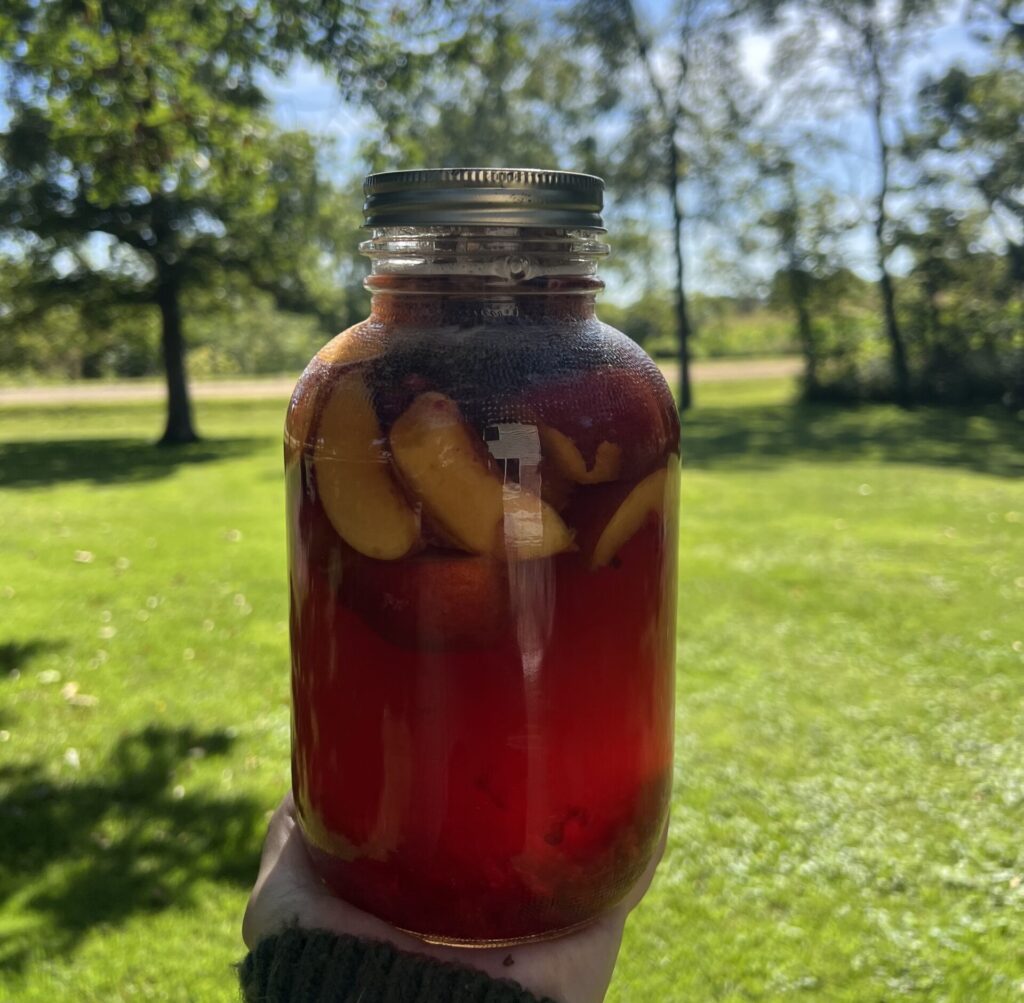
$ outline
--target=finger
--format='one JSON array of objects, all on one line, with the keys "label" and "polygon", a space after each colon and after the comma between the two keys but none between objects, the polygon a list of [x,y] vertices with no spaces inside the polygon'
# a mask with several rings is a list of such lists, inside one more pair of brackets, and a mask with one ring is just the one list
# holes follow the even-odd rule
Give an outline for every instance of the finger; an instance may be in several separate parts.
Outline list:
[{"label": "finger", "polygon": [[271,818],[263,846],[258,874],[243,917],[242,928],[243,939],[249,948],[268,931],[264,929],[267,917],[269,899],[271,912],[273,900],[280,897],[280,892],[269,886],[278,884],[288,888],[308,887],[311,864],[299,837],[292,794],[289,790]]},{"label": "finger", "polygon": [[294,817],[288,817],[281,821],[280,827],[274,834],[275,840],[280,840],[280,844],[271,863],[271,873],[294,888],[318,894],[324,894],[322,882],[318,876],[307,844],[299,825]]},{"label": "finger", "polygon": [[260,862],[260,874],[269,869],[280,854],[296,824],[294,798],[291,790],[289,790],[273,814],[269,822]]}]

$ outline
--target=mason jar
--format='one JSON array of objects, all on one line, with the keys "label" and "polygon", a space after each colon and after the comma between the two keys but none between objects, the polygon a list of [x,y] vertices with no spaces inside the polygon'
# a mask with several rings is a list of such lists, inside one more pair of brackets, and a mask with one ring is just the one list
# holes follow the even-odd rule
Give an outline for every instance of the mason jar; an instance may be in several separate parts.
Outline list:
[{"label": "mason jar", "polygon": [[324,346],[298,381],[287,415],[285,446],[290,560],[294,790],[300,827],[321,876],[339,897],[425,939],[443,943],[499,944],[548,937],[587,923],[616,904],[648,865],[666,819],[672,778],[679,434],[673,398],[658,368],[636,344],[596,318],[597,263],[605,253],[600,178],[541,170],[446,169],[373,174],[364,185],[371,315]]}]

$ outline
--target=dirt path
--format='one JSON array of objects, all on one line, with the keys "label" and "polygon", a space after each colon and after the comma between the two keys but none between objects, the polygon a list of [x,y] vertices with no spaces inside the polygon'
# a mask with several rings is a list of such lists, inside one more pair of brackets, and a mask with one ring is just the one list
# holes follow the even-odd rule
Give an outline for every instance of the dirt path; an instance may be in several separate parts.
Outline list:
[{"label": "dirt path", "polygon": [[[773,358],[725,359],[699,361],[692,364],[691,375],[694,382],[729,381],[786,377],[796,377],[802,371],[802,361],[796,357],[777,357]],[[671,385],[677,379],[678,367],[676,363],[662,362],[660,368]]]},{"label": "dirt path", "polygon": [[[154,401],[163,399],[165,392],[164,385],[156,380],[112,383],[82,383],[54,386],[0,388],[0,405],[53,405],[96,402],[113,403]],[[800,371],[800,361],[795,358],[773,358],[769,359],[733,359],[698,362],[693,365],[692,375],[695,382],[721,381],[794,376]],[[280,377],[203,381],[191,384],[194,399],[278,399],[289,396],[294,386],[295,377]],[[676,364],[666,363],[662,367],[668,381],[674,381],[678,372]]]}]

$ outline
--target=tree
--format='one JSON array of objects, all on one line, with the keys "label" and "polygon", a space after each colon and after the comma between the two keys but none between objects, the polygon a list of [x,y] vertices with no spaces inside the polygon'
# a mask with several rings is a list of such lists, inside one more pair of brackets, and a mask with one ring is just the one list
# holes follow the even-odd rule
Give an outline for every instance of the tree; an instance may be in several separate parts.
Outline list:
[{"label": "tree", "polygon": [[182,302],[184,290],[202,286],[222,268],[250,270],[293,305],[305,295],[303,277],[295,265],[302,220],[310,218],[323,187],[316,170],[316,149],[307,136],[278,136],[265,112],[260,74],[282,72],[296,53],[333,62],[342,80],[352,81],[367,41],[368,17],[359,5],[336,0],[307,4],[299,0],[228,0],[216,4],[195,0],[13,0],[0,15],[0,55],[5,61],[10,124],[0,138],[0,234],[32,270],[31,297],[36,304],[75,301],[84,294],[157,308],[169,400],[164,444],[184,443],[196,439],[186,379]]},{"label": "tree", "polygon": [[908,312],[907,328],[913,333],[922,369],[921,386],[936,400],[964,401],[999,398],[1012,405],[1024,400],[1024,191],[1024,6],[1003,0],[972,4],[972,31],[991,47],[988,63],[970,72],[958,64],[921,87],[914,130],[906,139],[905,150],[919,174],[915,211],[902,220],[902,244],[913,252],[914,264],[909,276],[907,298],[916,309]]},{"label": "tree", "polygon": [[741,24],[755,10],[769,10],[775,5],[711,0],[678,0],[662,25],[649,24],[636,0],[578,0],[569,16],[581,42],[594,48],[612,81],[617,82],[619,111],[627,117],[629,128],[625,136],[617,136],[609,161],[613,180],[624,189],[638,194],[652,187],[661,192],[669,211],[673,269],[674,316],[679,364],[678,404],[681,411],[690,408],[693,398],[690,377],[691,342],[694,332],[687,288],[686,235],[695,215],[686,200],[699,190],[706,209],[716,203],[730,150],[737,150],[744,122],[750,118],[750,95],[746,90],[736,61],[736,42]]},{"label": "tree", "polygon": [[[894,246],[889,203],[893,185],[893,172],[900,144],[895,88],[899,73],[923,24],[944,5],[943,0],[896,0],[888,4],[878,0],[806,0],[795,5],[795,30],[787,51],[823,56],[832,70],[839,72],[850,95],[863,112],[871,129],[878,180],[874,196],[871,222],[885,337],[888,343],[897,401],[905,407],[912,403],[912,383],[906,348],[899,320],[896,290],[889,263]],[[801,84],[807,88],[813,83],[805,77]]]},{"label": "tree", "polygon": [[796,164],[785,155],[765,162],[766,180],[776,180],[779,191],[776,203],[762,215],[762,223],[776,235],[782,259],[779,274],[784,278],[786,294],[795,315],[797,340],[803,356],[805,390],[809,396],[815,396],[818,386],[817,366],[818,358],[810,306],[814,250],[805,239],[804,203],[798,187]]},{"label": "tree", "polygon": [[73,301],[63,297],[51,299],[39,293],[39,280],[31,260],[5,261],[0,271],[0,369],[32,375],[46,374],[67,379],[94,378],[111,375],[144,376],[155,371],[152,363],[158,347],[159,335],[153,311],[144,305],[121,302],[112,288],[100,286],[83,287]]},{"label": "tree", "polygon": [[365,90],[365,99],[377,116],[377,135],[367,144],[366,153],[375,169],[485,165],[517,165],[570,166],[572,135],[583,113],[580,100],[586,70],[550,37],[553,20],[540,11],[537,17],[504,0],[457,4],[441,17],[428,0],[423,11],[410,6],[392,21],[390,44],[380,49],[376,70],[382,85]]},{"label": "tree", "polygon": [[[795,324],[795,344],[799,345],[804,363],[804,393],[810,400],[821,395],[819,372],[826,350],[820,335],[821,284],[843,269],[842,242],[851,227],[841,214],[835,192],[809,169],[807,163],[823,160],[833,148],[822,136],[801,132],[786,134],[780,123],[765,123],[765,137],[757,144],[750,158],[757,168],[747,197],[757,213],[747,241],[757,256],[766,255],[775,268],[771,298],[784,301],[792,312]],[[801,154],[799,160],[793,153],[798,148]]]},{"label": "tree", "polygon": [[909,152],[921,164],[927,183],[946,192],[948,202],[961,194],[965,183],[982,200],[990,220],[1006,247],[1009,279],[1024,290],[1024,10],[1019,3],[1005,1],[975,4],[980,33],[993,47],[995,58],[992,66],[973,75],[958,65],[923,87],[920,97],[921,128],[908,141]]}]

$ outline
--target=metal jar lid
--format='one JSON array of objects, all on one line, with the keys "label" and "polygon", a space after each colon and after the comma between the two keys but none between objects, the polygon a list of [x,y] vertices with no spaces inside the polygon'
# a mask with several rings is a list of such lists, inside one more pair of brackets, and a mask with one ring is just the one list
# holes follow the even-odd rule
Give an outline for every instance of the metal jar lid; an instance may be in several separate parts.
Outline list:
[{"label": "metal jar lid", "polygon": [[466,167],[388,172],[370,175],[364,181],[364,227],[371,228],[402,226],[451,226],[466,225],[604,229],[602,217],[604,182],[598,177],[580,173],[519,168],[470,168]]}]

